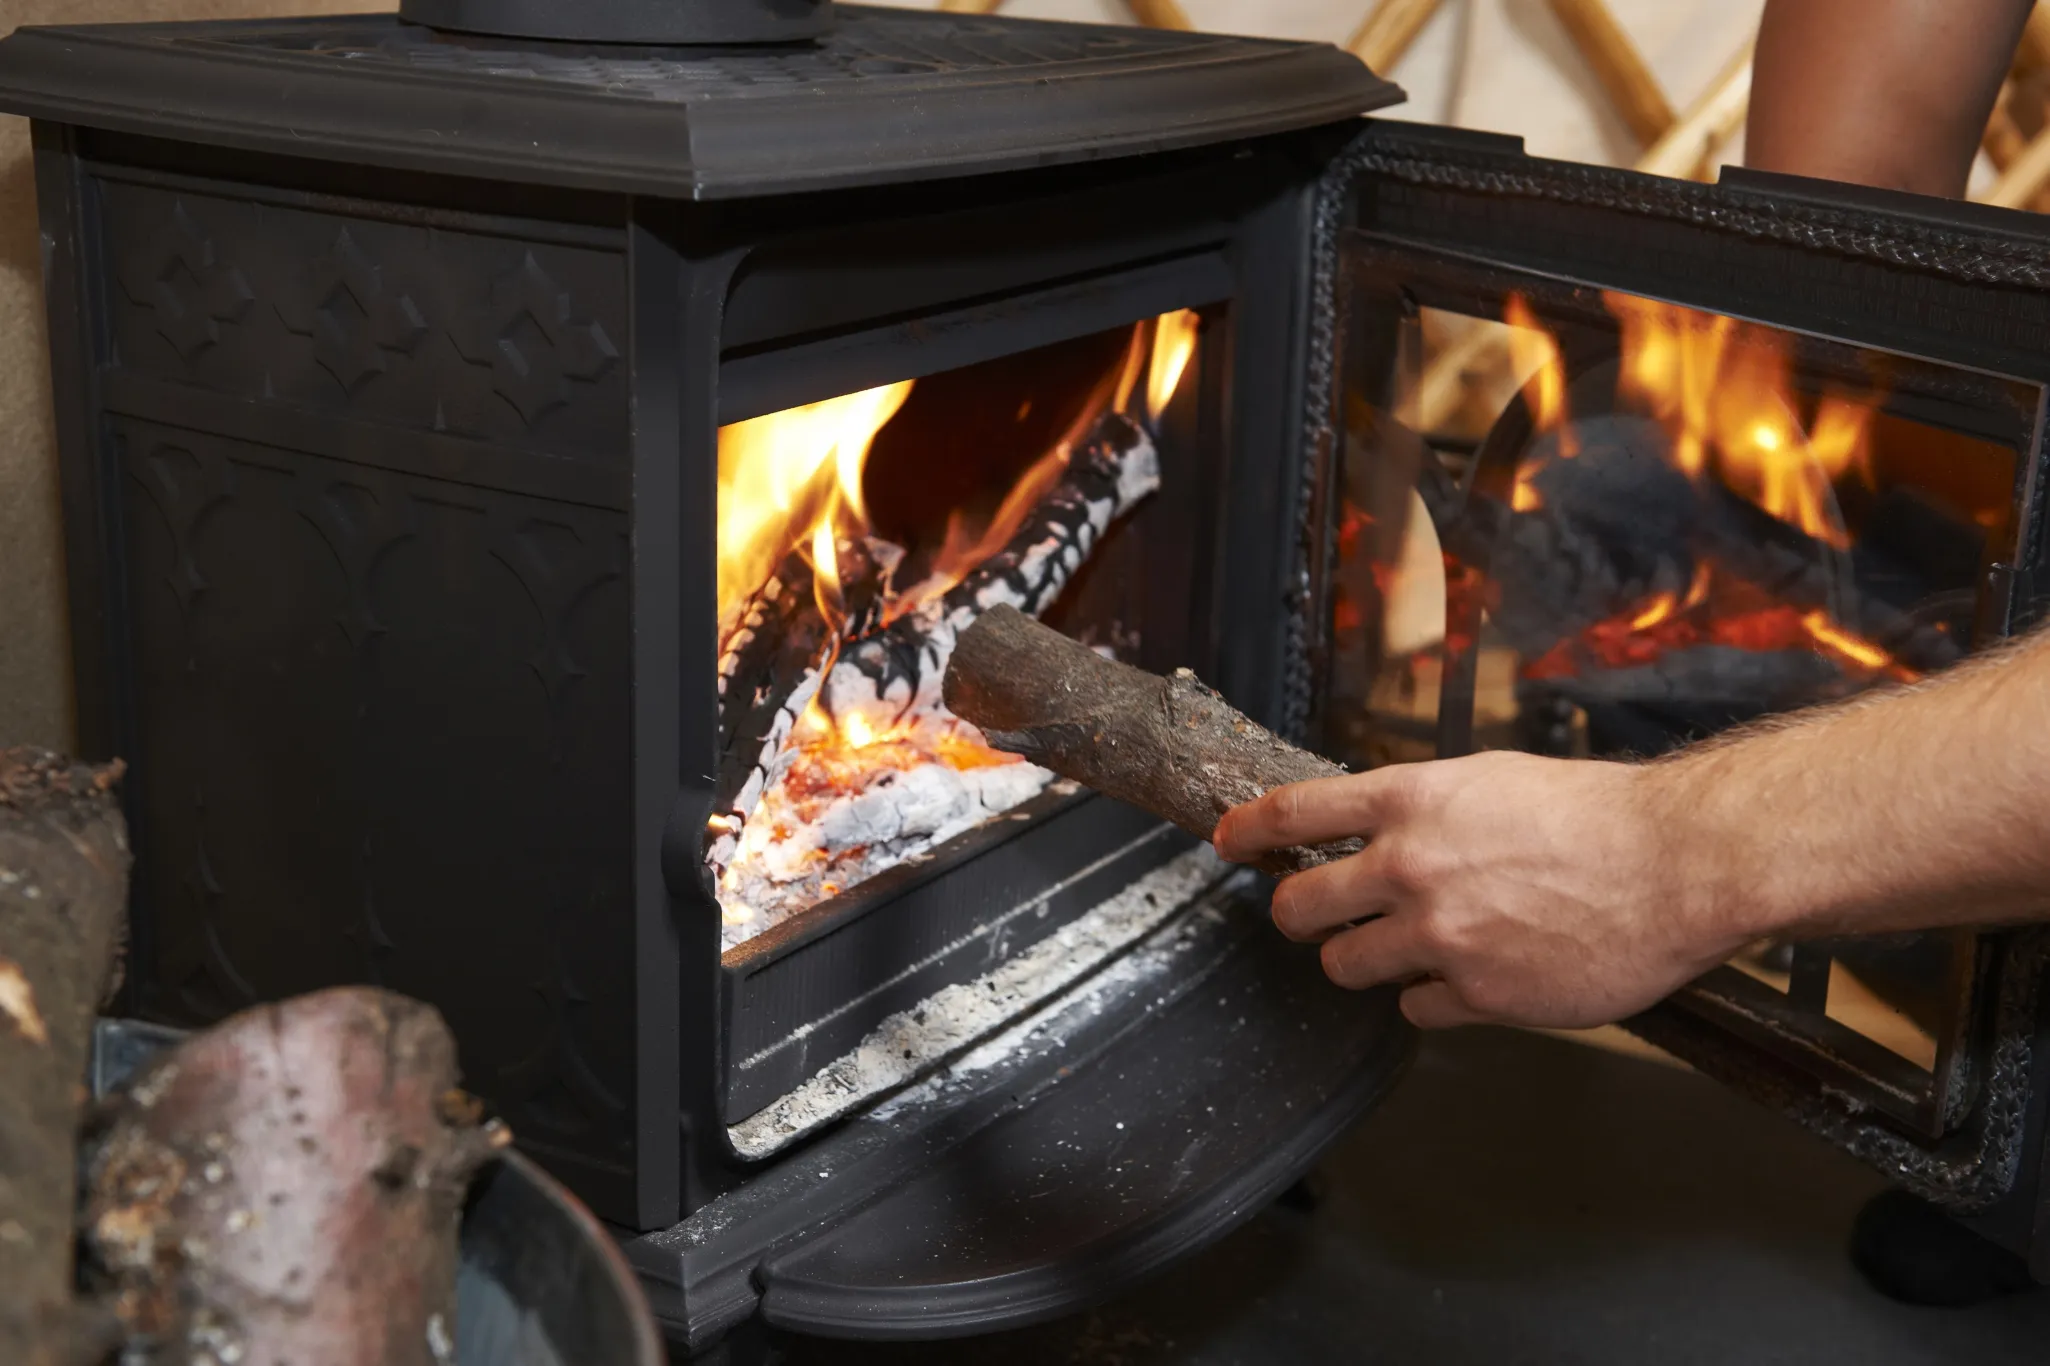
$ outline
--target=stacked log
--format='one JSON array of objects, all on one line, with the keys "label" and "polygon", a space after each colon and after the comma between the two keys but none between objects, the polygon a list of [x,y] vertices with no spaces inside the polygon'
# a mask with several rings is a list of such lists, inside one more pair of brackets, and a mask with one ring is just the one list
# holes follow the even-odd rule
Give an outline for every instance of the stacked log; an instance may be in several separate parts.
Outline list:
[{"label": "stacked log", "polygon": [[0,751],[0,1361],[42,1366],[97,1359],[116,1340],[117,1327],[101,1307],[76,1301],[72,1288],[77,1142],[84,1099],[82,1087],[97,1007],[112,987],[125,918],[129,850],[115,788],[121,768],[78,765],[46,751],[25,748]]}]

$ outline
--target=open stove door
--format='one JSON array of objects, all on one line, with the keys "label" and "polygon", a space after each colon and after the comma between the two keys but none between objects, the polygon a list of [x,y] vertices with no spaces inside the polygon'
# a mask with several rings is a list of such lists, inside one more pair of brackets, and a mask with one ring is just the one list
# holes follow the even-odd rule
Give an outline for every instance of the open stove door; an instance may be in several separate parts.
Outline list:
[{"label": "open stove door", "polygon": [[[1373,122],[1330,171],[1317,252],[1328,309],[1312,351],[1331,365],[1310,406],[1334,472],[1316,507],[1323,735],[1356,766],[1511,747],[1562,755],[1649,755],[1767,714],[1920,677],[2021,629],[2042,613],[2043,402],[2050,379],[2050,223],[2030,214],[1729,169],[1715,186],[1528,157],[1517,139]],[[2038,1025],[2046,939],[2031,930],[1754,946],[1627,1027],[1876,1165],[2049,1269],[2037,1196],[2046,1043]]]}]

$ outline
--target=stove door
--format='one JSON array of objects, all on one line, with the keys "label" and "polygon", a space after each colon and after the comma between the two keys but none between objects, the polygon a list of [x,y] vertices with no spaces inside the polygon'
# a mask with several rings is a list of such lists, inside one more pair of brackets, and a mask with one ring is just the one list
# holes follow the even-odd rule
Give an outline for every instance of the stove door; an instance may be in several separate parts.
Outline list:
[{"label": "stove door", "polygon": [[[1321,246],[1333,359],[1325,420],[1334,473],[1319,509],[1326,744],[1359,765],[1509,748],[1561,755],[1650,755],[1765,715],[1914,680],[2017,630],[2038,613],[2040,416],[2050,363],[2040,332],[2050,300],[2050,231],[2033,215],[1736,171],[1714,186],[1527,158],[1513,139],[1377,123],[1359,137],[1328,179]],[[2035,935],[1949,931],[1807,944],[1757,943],[1629,1026],[1650,1040],[1777,1107],[1953,1209],[1987,1208],[2013,1186],[2023,1150],[2041,954]]]}]

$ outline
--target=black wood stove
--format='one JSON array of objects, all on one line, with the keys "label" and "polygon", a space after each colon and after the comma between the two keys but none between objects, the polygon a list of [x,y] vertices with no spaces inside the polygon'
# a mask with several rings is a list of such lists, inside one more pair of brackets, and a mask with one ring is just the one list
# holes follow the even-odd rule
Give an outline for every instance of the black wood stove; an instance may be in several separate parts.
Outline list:
[{"label": "black wood stove", "polygon": [[[1750,175],[1707,186],[1527,159],[1514,141],[1358,118],[1399,93],[1330,47],[772,0],[409,0],[399,16],[23,31],[0,46],[0,107],[32,116],[60,423],[81,750],[125,757],[138,858],[127,1013],[182,1025],[334,981],[371,980],[436,1003],[458,1033],[470,1084],[623,1236],[677,1342],[699,1350],[750,1320],[836,1336],[966,1334],[1070,1311],[1218,1235],[1290,1183],[1395,1081],[1410,1044],[1390,994],[1345,995],[1263,923],[1263,889],[1163,825],[986,750],[931,694],[955,630],[1001,600],[1147,668],[1193,667],[1257,718],[1366,764],[1512,744],[1556,753],[1645,753],[1756,715],[1938,669],[2035,614],[2050,236],[2028,216]],[[2038,1202],[2041,948],[2032,936],[1990,934],[1757,948],[1635,1023],[1641,1032],[1966,1213],[2050,1272]]]}]

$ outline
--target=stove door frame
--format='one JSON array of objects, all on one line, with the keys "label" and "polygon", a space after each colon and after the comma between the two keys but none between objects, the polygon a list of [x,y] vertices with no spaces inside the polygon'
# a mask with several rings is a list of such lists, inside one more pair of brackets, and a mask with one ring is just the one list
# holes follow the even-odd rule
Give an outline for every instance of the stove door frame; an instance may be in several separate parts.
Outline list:
[{"label": "stove door frame", "polygon": [[[1215,466],[1229,491],[1207,536],[1213,558],[1189,599],[1206,626],[1208,658],[1195,661],[1237,705],[1279,729],[1302,732],[1314,674],[1303,659],[1302,499],[1321,458],[1303,448],[1300,409],[1311,309],[1310,222],[1323,168],[1351,129],[1340,126],[1134,163],[729,205],[636,204],[648,301],[682,297],[680,482],[662,472],[636,491],[636,541],[711,545],[717,425],[883,382],[927,375],[1181,307],[1218,308],[1223,343],[1203,365],[1204,400],[1223,415]],[[718,908],[703,877],[699,843],[712,795],[701,779],[715,750],[713,587],[706,564],[659,564],[636,576],[636,627],[677,622],[674,644],[638,637],[635,654],[657,671],[635,686],[636,700],[683,697],[682,711],[656,700],[648,731],[678,745],[682,789],[637,741],[638,864],[663,876],[636,884],[684,934],[677,937],[685,1146],[679,1204],[685,1214],[762,1169],[735,1153],[725,1128],[845,1053],[884,1015],[988,968],[974,943],[830,1021],[847,973],[816,970],[842,958],[858,965],[930,920],[972,929],[988,916],[953,904],[961,884],[912,867],[887,871],[841,899],[890,901],[890,915],[800,916],[764,936],[762,951],[718,951]],[[972,831],[961,837],[991,871],[1038,853],[1072,863],[1078,840],[1109,862],[1029,936],[1035,938],[1187,845],[1178,833],[1088,795],[1019,830]],[[774,1042],[756,1017],[767,1008],[814,1027],[796,1052],[740,1084],[728,1055],[735,1038]],[[1049,224],[1050,204],[1091,204],[1094,216],[1073,231]],[[804,948],[826,949],[812,966],[785,959]],[[846,954],[813,940],[846,940]]]}]

